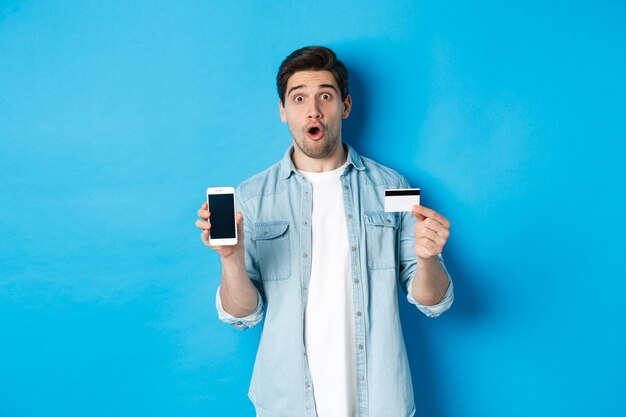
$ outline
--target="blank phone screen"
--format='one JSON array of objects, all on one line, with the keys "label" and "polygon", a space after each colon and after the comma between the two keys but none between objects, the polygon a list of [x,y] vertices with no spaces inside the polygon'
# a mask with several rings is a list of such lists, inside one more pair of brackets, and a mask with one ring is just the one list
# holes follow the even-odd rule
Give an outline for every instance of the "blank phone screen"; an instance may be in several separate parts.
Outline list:
[{"label": "blank phone screen", "polygon": [[235,228],[236,226],[234,215],[234,194],[209,194],[209,200],[208,202],[210,214],[210,221],[211,225],[210,234],[211,239],[215,239],[236,238]]}]

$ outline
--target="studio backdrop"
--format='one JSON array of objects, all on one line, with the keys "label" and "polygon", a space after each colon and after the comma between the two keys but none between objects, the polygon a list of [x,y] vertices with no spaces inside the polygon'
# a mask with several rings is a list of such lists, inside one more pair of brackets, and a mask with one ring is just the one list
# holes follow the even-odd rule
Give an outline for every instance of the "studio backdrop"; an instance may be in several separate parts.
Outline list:
[{"label": "studio backdrop", "polygon": [[242,333],[218,321],[214,303],[221,272],[218,256],[203,246],[194,223],[207,186],[236,185],[280,159],[292,140],[279,116],[275,77],[280,62],[295,48],[321,44],[333,48],[349,69],[354,111],[344,125],[344,139],[361,153],[397,170],[422,190],[422,202],[451,219],[451,235],[443,254],[455,284],[456,300],[451,310],[432,321],[400,297],[401,315],[413,379],[418,417],[625,416],[626,373],[624,235],[626,112],[626,3],[619,1],[574,2],[354,1],[90,1],[10,0],[0,4],[0,416],[254,416],[247,392],[262,325]]}]

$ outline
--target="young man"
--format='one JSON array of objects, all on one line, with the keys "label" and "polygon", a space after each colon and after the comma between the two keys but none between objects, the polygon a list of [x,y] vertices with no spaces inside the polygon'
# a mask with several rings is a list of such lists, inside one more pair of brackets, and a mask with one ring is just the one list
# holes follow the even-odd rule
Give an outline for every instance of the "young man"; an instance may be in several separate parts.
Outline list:
[{"label": "young man", "polygon": [[[265,322],[248,394],[260,417],[316,416],[407,417],[415,413],[411,378],[400,324],[396,289],[398,284],[406,291],[408,300],[427,316],[435,317],[449,308],[453,300],[453,286],[442,261],[441,252],[449,235],[449,221],[440,214],[423,206],[415,206],[413,212],[391,213],[383,211],[385,189],[410,187],[407,180],[396,172],[358,154],[342,140],[342,120],[349,116],[352,100],[348,92],[348,71],[330,48],[309,47],[296,50],[282,62],[277,78],[281,121],[287,123],[294,142],[280,162],[242,183],[237,189],[239,244],[231,247],[211,247],[221,256],[222,280],[216,296],[219,319],[240,329],[250,328],[260,322],[265,312]],[[209,247],[210,215],[205,202],[198,212],[202,241]]]}]

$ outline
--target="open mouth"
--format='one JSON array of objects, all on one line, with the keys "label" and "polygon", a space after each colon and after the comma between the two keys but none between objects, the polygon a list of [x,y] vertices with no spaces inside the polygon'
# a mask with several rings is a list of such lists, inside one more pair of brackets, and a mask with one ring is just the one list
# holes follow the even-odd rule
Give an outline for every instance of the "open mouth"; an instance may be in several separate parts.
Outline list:
[{"label": "open mouth", "polygon": [[320,139],[323,135],[323,131],[320,127],[316,126],[313,126],[308,128],[306,132],[308,137],[311,139],[316,140]]}]

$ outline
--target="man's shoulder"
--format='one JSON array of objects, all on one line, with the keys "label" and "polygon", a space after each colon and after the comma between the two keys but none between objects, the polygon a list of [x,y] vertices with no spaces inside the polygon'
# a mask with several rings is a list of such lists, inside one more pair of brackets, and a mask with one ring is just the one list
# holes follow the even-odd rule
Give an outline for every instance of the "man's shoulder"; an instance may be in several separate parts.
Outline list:
[{"label": "man's shoulder", "polygon": [[245,200],[259,196],[269,192],[270,193],[275,192],[278,187],[280,180],[280,171],[281,161],[278,161],[262,171],[252,176],[240,183],[237,189],[239,196]]},{"label": "man's shoulder", "polygon": [[377,186],[379,185],[383,185],[391,187],[407,186],[408,182],[404,176],[394,169],[380,163],[370,158],[361,156],[361,160],[365,169],[363,172],[366,176],[366,180]]}]

